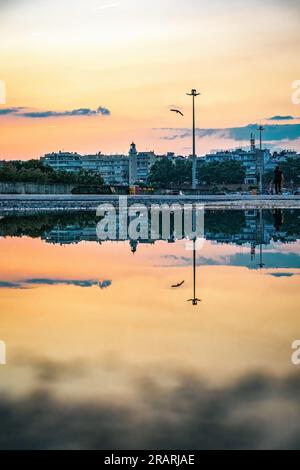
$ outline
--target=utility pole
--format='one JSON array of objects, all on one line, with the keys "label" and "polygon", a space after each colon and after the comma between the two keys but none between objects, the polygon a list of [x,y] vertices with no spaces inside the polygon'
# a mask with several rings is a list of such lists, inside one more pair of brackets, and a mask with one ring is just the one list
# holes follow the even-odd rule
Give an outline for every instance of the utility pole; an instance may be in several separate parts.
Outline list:
[{"label": "utility pole", "polygon": [[196,89],[191,89],[191,93],[187,93],[188,96],[192,96],[193,106],[193,144],[192,163],[192,189],[195,190],[196,188],[196,151],[195,132],[195,97],[199,96],[200,94],[199,92],[198,94]]},{"label": "utility pole", "polygon": [[260,194],[263,194],[263,176],[264,162],[262,146],[262,132],[266,129],[261,125],[260,125],[257,130],[259,131],[260,135],[260,149],[259,168],[259,190]]}]

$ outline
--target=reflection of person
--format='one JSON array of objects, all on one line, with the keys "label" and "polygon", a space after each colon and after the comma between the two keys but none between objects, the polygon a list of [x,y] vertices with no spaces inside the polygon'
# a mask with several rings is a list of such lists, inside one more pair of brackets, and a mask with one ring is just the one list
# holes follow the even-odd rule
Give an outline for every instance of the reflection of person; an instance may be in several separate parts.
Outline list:
[{"label": "reflection of person", "polygon": [[274,228],[277,230],[275,231],[279,231],[283,223],[283,213],[281,209],[275,209],[273,214],[274,220]]},{"label": "reflection of person", "polygon": [[274,171],[274,180],[275,192],[276,194],[280,194],[282,189],[283,174],[279,166],[276,166],[275,170]]}]

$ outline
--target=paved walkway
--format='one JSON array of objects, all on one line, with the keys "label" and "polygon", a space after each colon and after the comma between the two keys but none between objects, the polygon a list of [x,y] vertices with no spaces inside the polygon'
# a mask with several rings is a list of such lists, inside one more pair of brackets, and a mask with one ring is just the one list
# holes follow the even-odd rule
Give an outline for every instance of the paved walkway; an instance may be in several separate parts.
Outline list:
[{"label": "paved walkway", "polygon": [[[177,203],[181,204],[196,203],[204,204],[205,208],[210,209],[269,209],[273,208],[300,209],[300,196],[249,196],[227,195],[223,196],[213,195],[178,196],[158,195],[137,195],[135,196],[127,196],[128,204],[141,203],[146,205],[167,203],[172,204]],[[76,211],[80,210],[85,211],[94,211],[101,204],[105,202],[118,205],[120,196],[116,195],[2,195],[0,197],[0,213],[5,214],[13,212],[27,212],[31,211],[35,212],[54,211]]]}]

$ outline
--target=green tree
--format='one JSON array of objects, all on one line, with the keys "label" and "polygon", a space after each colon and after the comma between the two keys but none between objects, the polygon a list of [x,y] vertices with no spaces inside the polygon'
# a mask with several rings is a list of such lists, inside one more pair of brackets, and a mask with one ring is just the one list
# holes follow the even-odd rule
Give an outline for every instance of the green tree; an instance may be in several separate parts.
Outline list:
[{"label": "green tree", "polygon": [[163,158],[156,161],[151,168],[149,177],[148,179],[149,183],[162,188],[166,188],[170,186],[174,179],[174,165],[168,158]]},{"label": "green tree", "polygon": [[4,161],[0,162],[0,181],[5,182],[27,182],[40,184],[53,183],[73,184],[80,185],[91,186],[93,185],[99,187],[104,185],[104,181],[101,174],[85,170],[82,170],[78,173],[72,173],[64,171],[56,171],[52,168],[44,164],[38,160],[23,161],[25,162],[15,161],[10,162]]},{"label": "green tree", "polygon": [[243,184],[245,177],[245,170],[243,166],[240,162],[234,161],[226,161],[224,162],[213,162],[209,163],[205,162],[201,163],[198,169],[198,175],[197,175],[199,184]]},{"label": "green tree", "polygon": [[167,158],[161,158],[156,161],[152,167],[150,173],[148,180],[149,183],[160,188],[168,188],[174,186],[181,186],[186,183],[191,183],[191,162],[188,160],[178,160],[174,163]]}]

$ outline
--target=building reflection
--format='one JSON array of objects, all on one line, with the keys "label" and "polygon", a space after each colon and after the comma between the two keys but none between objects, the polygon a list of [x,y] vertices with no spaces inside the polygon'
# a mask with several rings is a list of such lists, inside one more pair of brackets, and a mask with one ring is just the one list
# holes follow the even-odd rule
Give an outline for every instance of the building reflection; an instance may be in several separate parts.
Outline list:
[{"label": "building reflection", "polygon": [[[220,217],[217,223],[210,224],[205,213],[204,235],[206,240],[222,244],[233,244],[237,246],[250,246],[250,257],[252,260],[256,259],[257,251],[261,252],[264,246],[268,245],[273,241],[280,241],[284,243],[291,243],[300,238],[300,227],[293,227],[293,234],[286,230],[284,226],[284,212],[280,209],[275,209],[272,213],[268,213],[268,219],[266,219],[266,215],[263,210],[257,210],[245,211],[243,214],[243,219],[233,231],[230,219],[226,227],[223,222],[225,217],[227,221],[229,214],[225,214],[219,211]],[[96,222],[87,225],[71,224],[55,226],[50,230],[46,230],[41,234],[41,238],[47,243],[64,245],[85,242],[107,243],[113,240],[99,240],[96,231]],[[113,241],[119,242],[128,240],[132,253],[136,253],[140,244],[154,244],[162,239],[161,232],[153,234],[150,225],[146,229],[148,235],[144,238],[132,239],[128,235],[124,237],[117,232],[116,237]],[[175,233],[174,226],[171,219],[170,232],[170,236],[163,240],[169,243],[173,243],[185,237],[179,237]],[[218,220],[217,210],[214,214]],[[233,210],[230,217],[234,217]],[[128,224],[131,222],[128,217]],[[260,262],[257,264],[264,264]]]},{"label": "building reflection", "polygon": [[[273,210],[260,210],[242,211],[238,210],[224,211],[220,210],[210,211],[205,211],[204,226],[204,239],[213,244],[235,245],[243,248],[243,258],[242,265],[261,270],[268,267],[264,259],[264,253],[270,243],[293,243],[300,239],[300,210],[287,210],[275,209]],[[84,242],[103,244],[109,243],[113,240],[99,240],[96,231],[98,220],[94,213],[66,213],[64,214],[43,214],[19,217],[15,216],[5,217],[0,220],[0,236],[25,236],[39,237],[45,242],[51,244],[58,244],[62,246]],[[167,238],[162,237],[163,230],[160,217],[160,222],[154,231],[149,217],[141,221],[140,232],[143,236],[135,238],[131,238],[127,235],[127,231],[120,231],[118,220],[116,224],[116,237],[113,242],[127,242],[133,255],[137,254],[141,245],[152,245],[162,240],[167,243],[172,244],[180,240],[186,240],[184,226],[181,235],[175,230],[175,215],[171,213],[169,230]],[[197,295],[197,275],[199,271],[201,258],[206,264],[205,247],[201,246],[201,251],[197,251],[197,239],[190,238],[189,243],[192,247],[191,263],[192,269],[192,296],[187,299],[194,307],[201,301]],[[127,217],[124,225],[128,227],[133,217]],[[193,212],[193,230],[195,231],[195,218]],[[124,215],[117,214],[117,219]]]},{"label": "building reflection", "polygon": [[[267,267],[264,261],[264,249],[273,242],[279,241],[283,243],[295,242],[299,238],[300,228],[293,226],[292,232],[289,227],[285,227],[284,214],[280,208],[272,211],[255,210],[240,212],[242,211],[208,211],[205,215],[204,235],[206,240],[218,244],[231,244],[249,249],[249,261],[252,268],[261,270]],[[68,225],[64,227],[55,227],[51,230],[44,233],[41,238],[47,243],[64,245],[85,242],[107,243],[111,240],[100,241],[97,237],[95,223],[88,225]],[[148,234],[146,238],[137,239],[121,236],[117,233],[116,242],[128,241],[130,249],[133,255],[137,253],[140,246],[154,244],[161,240],[161,227],[154,235],[150,225],[141,227],[141,231]],[[193,240],[193,250],[191,262],[193,270],[193,283],[192,298],[187,300],[193,305],[197,305],[200,300],[197,295],[197,267],[201,258],[197,257],[196,240]],[[174,232],[174,225],[171,220],[169,237],[165,241],[170,244],[174,243],[180,239]],[[200,256],[205,257],[203,247]],[[147,220],[141,223],[148,224]],[[295,213],[292,218],[295,220]]]}]

